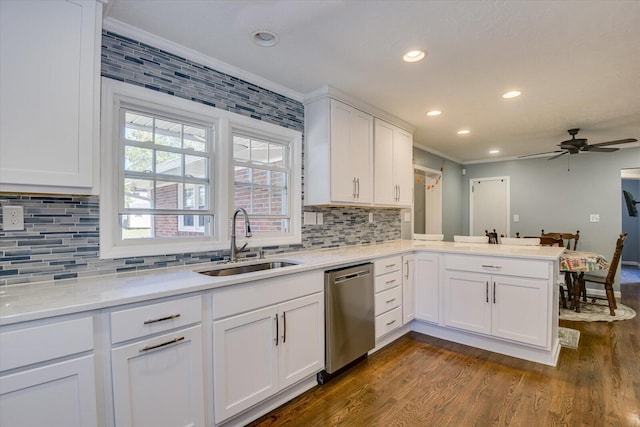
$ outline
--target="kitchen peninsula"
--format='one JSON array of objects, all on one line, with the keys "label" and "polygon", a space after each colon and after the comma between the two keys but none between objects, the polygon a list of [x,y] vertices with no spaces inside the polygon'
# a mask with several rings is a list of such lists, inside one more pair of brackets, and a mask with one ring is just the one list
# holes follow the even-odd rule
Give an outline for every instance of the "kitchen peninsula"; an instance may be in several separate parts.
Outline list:
[{"label": "kitchen peninsula", "polygon": [[[237,425],[248,422],[315,385],[315,374],[324,368],[323,300],[323,271],[370,261],[376,266],[398,266],[379,276],[393,284],[381,292],[393,292],[402,300],[380,316],[398,312],[399,320],[386,330],[376,332],[376,351],[410,330],[544,364],[555,365],[560,349],[557,337],[558,311],[558,258],[564,249],[555,247],[534,247],[403,240],[380,244],[281,254],[277,259],[297,263],[282,268],[215,278],[197,273],[221,265],[203,264],[134,273],[8,286],[0,292],[0,372],[8,390],[25,386],[20,378],[30,378],[35,389],[39,381],[55,381],[56,374],[48,379],[32,379],[35,371],[63,365],[75,372],[82,393],[97,393],[98,407],[88,411],[107,415],[108,425],[129,413],[131,402],[139,398],[126,386],[132,381],[144,381],[144,375],[136,372],[135,358],[154,358],[183,347],[195,373],[187,365],[170,395],[180,404],[179,396],[191,390],[194,400],[181,406],[191,412],[184,417],[191,419],[215,419],[215,425]],[[260,325],[252,337],[282,354],[260,357],[273,372],[264,377],[262,368],[240,381],[230,373],[239,372],[248,352],[235,355],[233,345],[250,341],[244,336],[234,336],[240,325]],[[274,313],[286,313],[290,323],[285,342],[274,345]],[[62,340],[55,348],[38,344],[50,338]],[[258,398],[249,386],[262,390]],[[283,358],[283,352],[300,351]],[[265,388],[261,380],[274,383]],[[224,395],[224,389],[236,394]],[[226,364],[237,360],[240,365]]]}]

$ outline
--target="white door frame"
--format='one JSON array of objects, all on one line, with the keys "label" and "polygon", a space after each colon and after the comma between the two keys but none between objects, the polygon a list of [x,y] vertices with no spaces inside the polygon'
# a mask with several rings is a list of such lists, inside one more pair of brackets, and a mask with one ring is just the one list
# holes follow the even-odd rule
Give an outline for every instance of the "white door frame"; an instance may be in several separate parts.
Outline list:
[{"label": "white door frame", "polygon": [[[413,167],[415,172],[416,169],[427,173],[432,176],[438,176],[439,178],[440,185],[442,185],[442,177],[443,173],[441,170],[437,170],[414,164]],[[412,235],[415,235],[414,231],[415,219],[415,197],[412,196],[413,200],[411,211],[411,219],[412,217],[411,225],[411,229]],[[442,208],[443,210],[442,201],[442,191],[440,191],[440,195],[439,200],[440,205],[441,223],[442,221]],[[426,214],[426,205],[425,207],[425,216]],[[425,198],[425,206],[426,204],[426,196]]]},{"label": "white door frame", "polygon": [[504,180],[506,183],[506,213],[505,211],[506,219],[506,237],[510,237],[510,176],[500,176],[496,177],[473,178],[469,179],[469,235],[474,235],[473,224],[473,192],[472,190],[474,181],[485,181]]}]

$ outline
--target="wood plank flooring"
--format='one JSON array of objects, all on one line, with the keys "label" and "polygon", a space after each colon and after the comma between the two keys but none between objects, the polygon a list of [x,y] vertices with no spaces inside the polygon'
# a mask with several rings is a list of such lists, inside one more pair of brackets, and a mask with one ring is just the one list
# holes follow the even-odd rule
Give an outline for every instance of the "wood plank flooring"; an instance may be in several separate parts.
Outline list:
[{"label": "wood plank flooring", "polygon": [[[640,426],[640,315],[631,320],[612,322],[561,322],[561,326],[581,330],[579,349],[562,348],[557,367],[545,366],[413,333],[408,334],[370,357],[345,374],[324,385],[315,388],[250,424],[254,426],[541,426]],[[622,302],[640,313],[640,283],[623,285]]]}]

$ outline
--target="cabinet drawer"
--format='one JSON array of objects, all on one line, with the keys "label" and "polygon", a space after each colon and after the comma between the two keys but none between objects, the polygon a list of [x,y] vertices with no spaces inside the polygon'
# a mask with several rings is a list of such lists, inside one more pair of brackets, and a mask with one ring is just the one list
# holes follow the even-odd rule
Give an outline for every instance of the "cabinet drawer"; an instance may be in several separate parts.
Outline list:
[{"label": "cabinet drawer", "polygon": [[379,276],[374,277],[374,287],[376,293],[402,285],[402,271],[397,271],[395,272]]},{"label": "cabinet drawer", "polygon": [[116,343],[165,331],[196,323],[202,320],[202,311],[201,296],[190,297],[158,303],[117,311],[111,313],[111,342]]},{"label": "cabinet drawer", "polygon": [[400,270],[402,265],[402,256],[394,256],[396,257],[391,257],[380,259],[374,261],[374,272],[375,276],[377,276],[388,273]]},{"label": "cabinet drawer", "polygon": [[402,311],[400,307],[394,309],[378,316],[376,316],[375,323],[375,335],[377,339],[402,325]]},{"label": "cabinet drawer", "polygon": [[0,333],[0,371],[3,371],[87,351],[93,350],[93,321],[91,316],[79,319],[71,320]]},{"label": "cabinet drawer", "polygon": [[375,314],[379,315],[388,311],[392,309],[400,306],[402,302],[402,288],[399,286],[376,294],[375,297]]},{"label": "cabinet drawer", "polygon": [[545,279],[549,278],[550,272],[549,263],[546,261],[540,261],[521,259],[477,256],[445,255],[445,268],[448,270],[456,270],[494,274],[509,275]]}]

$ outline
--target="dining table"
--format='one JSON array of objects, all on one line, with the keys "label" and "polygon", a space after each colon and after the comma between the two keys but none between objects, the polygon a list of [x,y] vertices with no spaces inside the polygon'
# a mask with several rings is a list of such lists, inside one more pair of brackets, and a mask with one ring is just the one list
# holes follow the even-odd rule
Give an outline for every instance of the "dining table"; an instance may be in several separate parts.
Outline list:
[{"label": "dining table", "polygon": [[560,256],[559,261],[560,271],[570,273],[565,275],[565,279],[570,277],[571,283],[566,283],[569,290],[572,286],[572,295],[570,308],[575,310],[576,312],[580,312],[580,295],[584,285],[583,277],[585,272],[608,270],[609,263],[604,256],[594,252],[565,250],[565,252]]}]

